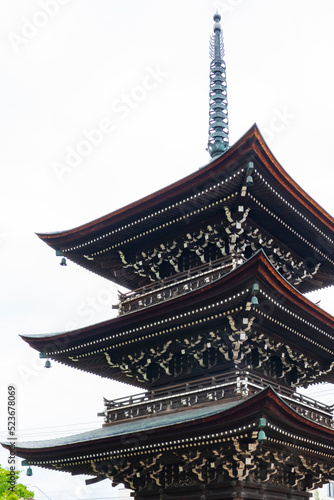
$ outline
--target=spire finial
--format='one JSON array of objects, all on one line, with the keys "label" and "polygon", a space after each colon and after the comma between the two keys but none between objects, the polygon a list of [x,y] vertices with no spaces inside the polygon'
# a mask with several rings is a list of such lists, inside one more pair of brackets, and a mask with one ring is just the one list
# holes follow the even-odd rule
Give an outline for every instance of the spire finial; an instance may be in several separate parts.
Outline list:
[{"label": "spire finial", "polygon": [[214,22],[213,31],[210,40],[210,55],[211,59],[210,70],[210,99],[209,122],[209,132],[208,151],[212,158],[222,154],[228,149],[229,145],[228,110],[227,95],[226,72],[226,66],[224,60],[224,48],[222,32],[220,23],[221,17],[217,10],[213,17]]}]

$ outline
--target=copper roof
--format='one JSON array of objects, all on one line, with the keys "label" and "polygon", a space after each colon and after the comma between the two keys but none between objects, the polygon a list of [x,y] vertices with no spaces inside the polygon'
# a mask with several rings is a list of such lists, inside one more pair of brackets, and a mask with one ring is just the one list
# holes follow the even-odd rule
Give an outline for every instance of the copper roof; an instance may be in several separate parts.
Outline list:
[{"label": "copper roof", "polygon": [[[121,423],[116,423],[109,426],[80,434],[51,440],[16,443],[16,455],[28,460],[30,465],[36,465],[56,470],[70,471],[75,473],[92,474],[92,461],[103,457],[110,460],[133,453],[133,441],[132,437],[136,437],[137,453],[152,453],[156,447],[174,445],[175,449],[180,448],[185,449],[195,441],[197,448],[203,444],[207,447],[211,438],[217,439],[227,436],[237,436],[248,431],[257,430],[260,417],[268,419],[265,429],[268,440],[267,447],[279,447],[283,445],[298,454],[313,450],[321,460],[325,458],[331,464],[334,457],[334,430],[313,421],[297,413],[276,394],[271,388],[267,388],[240,402],[227,402],[175,412],[166,413],[166,415]],[[4,447],[9,448],[10,444],[2,443]],[[139,439],[142,434],[146,439]]]}]

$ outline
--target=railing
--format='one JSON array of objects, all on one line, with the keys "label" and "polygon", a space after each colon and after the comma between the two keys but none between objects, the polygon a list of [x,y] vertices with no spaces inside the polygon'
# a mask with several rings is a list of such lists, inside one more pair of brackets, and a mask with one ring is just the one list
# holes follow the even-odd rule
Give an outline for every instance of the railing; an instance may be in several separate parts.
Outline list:
[{"label": "railing", "polygon": [[123,314],[147,307],[171,298],[184,294],[201,287],[219,278],[227,273],[241,263],[241,256],[237,257],[230,255],[217,260],[177,274],[173,276],[160,280],[156,283],[119,295],[120,303],[119,310],[119,314]]},{"label": "railing", "polygon": [[161,389],[114,400],[105,400],[105,412],[97,414],[105,417],[105,425],[121,420],[153,414],[175,409],[182,408],[215,401],[231,399],[242,399],[258,392],[269,385],[277,392],[286,403],[298,413],[323,425],[334,427],[332,412],[330,407],[311,398],[294,392],[271,381],[248,372],[236,370],[232,373],[204,379],[174,386],[169,388]]},{"label": "railing", "polygon": [[294,392],[287,391],[286,389],[278,384],[253,374],[252,373],[250,385],[260,390],[269,385],[275,390],[288,405],[298,413],[306,417],[319,423],[330,427],[334,427],[333,407],[317,401],[307,396]]},{"label": "railing", "polygon": [[204,389],[210,389],[215,386],[219,386],[224,383],[232,384],[236,381],[236,377],[243,373],[239,371],[234,371],[227,374],[222,374],[217,376],[204,378],[200,380],[192,381],[185,383],[158,389],[135,395],[114,400],[110,400],[104,399],[106,409],[117,409],[151,401],[157,399],[157,400],[166,397],[170,397],[179,396],[184,393],[195,392]]}]

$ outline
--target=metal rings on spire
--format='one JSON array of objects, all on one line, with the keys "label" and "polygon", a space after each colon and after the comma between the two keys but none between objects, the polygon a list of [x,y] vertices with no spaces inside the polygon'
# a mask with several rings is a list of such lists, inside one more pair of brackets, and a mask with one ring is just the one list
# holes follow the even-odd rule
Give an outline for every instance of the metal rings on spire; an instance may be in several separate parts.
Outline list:
[{"label": "metal rings on spire", "polygon": [[214,21],[213,32],[210,39],[210,56],[211,60],[210,69],[210,99],[209,122],[209,131],[208,150],[212,158],[222,154],[228,149],[229,145],[228,110],[226,72],[226,67],[224,59],[224,46],[222,32],[220,23],[221,17],[218,11],[213,18]]}]

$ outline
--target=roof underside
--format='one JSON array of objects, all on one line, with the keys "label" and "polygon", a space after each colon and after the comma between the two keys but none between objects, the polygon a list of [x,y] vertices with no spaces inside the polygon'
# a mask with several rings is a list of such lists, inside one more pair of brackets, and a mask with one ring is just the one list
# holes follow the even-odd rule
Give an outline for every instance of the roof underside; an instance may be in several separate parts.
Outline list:
[{"label": "roof underside", "polygon": [[[80,469],[80,473],[92,474],[91,469],[92,460],[102,456],[116,457],[134,449],[132,436],[136,436],[138,453],[153,449],[163,441],[168,447],[168,442],[181,444],[180,438],[182,437],[182,448],[186,448],[189,441],[199,440],[203,433],[206,439],[227,435],[231,436],[240,434],[241,428],[257,429],[259,417],[266,417],[268,424],[266,428],[267,437],[283,435],[287,446],[290,440],[293,450],[299,441],[316,451],[326,447],[326,453],[334,455],[334,431],[302,416],[281,400],[270,387],[238,403],[227,402],[218,404],[211,404],[205,407],[166,413],[157,417],[137,419],[125,423],[113,424],[107,427],[68,437],[38,442],[16,443],[16,455],[29,460],[30,465],[38,465],[48,468],[76,472],[76,468]],[[68,464],[73,459],[80,460],[76,465]],[[9,443],[3,443],[3,447],[9,447]],[[139,437],[145,436],[144,441]]]},{"label": "roof underside", "polygon": [[[147,383],[138,383],[112,366],[108,357],[111,352],[123,354],[127,352],[147,350],[158,342],[162,345],[170,339],[174,339],[176,328],[180,337],[195,334],[198,328],[196,324],[204,321],[208,328],[223,320],[214,318],[213,313],[223,319],[235,311],[249,309],[252,284],[256,282],[260,284],[259,307],[251,307],[251,315],[258,317],[258,328],[262,329],[276,341],[283,342],[323,363],[327,366],[334,362],[333,340],[334,318],[307,299],[282,278],[261,251],[245,263],[219,279],[201,288],[189,292],[182,296],[182,300],[173,298],[156,305],[117,317],[108,321],[73,331],[56,334],[42,334],[22,337],[29,345],[51,358],[73,367],[148,389]],[[323,380],[332,381],[332,371],[319,378],[319,382]],[[186,325],[192,320],[182,333],[182,323]],[[208,313],[213,319],[207,322]]]},{"label": "roof underside", "polygon": [[241,139],[224,154],[201,169],[173,184],[142,199],[101,218],[74,229],[62,232],[37,235],[54,249],[60,251],[71,260],[89,270],[130,289],[134,289],[146,285],[149,281],[135,273],[133,269],[123,269],[118,250],[142,251],[155,242],[159,243],[191,229],[218,216],[224,206],[231,207],[245,183],[247,165],[250,160],[254,163],[253,179],[255,185],[248,189],[245,199],[251,209],[250,222],[277,236],[285,246],[296,252],[303,259],[312,259],[321,262],[320,278],[318,283],[314,280],[303,292],[328,286],[334,283],[334,262],[330,257],[334,252],[334,220],[291,179],[270,152],[256,126],[253,126]]}]

